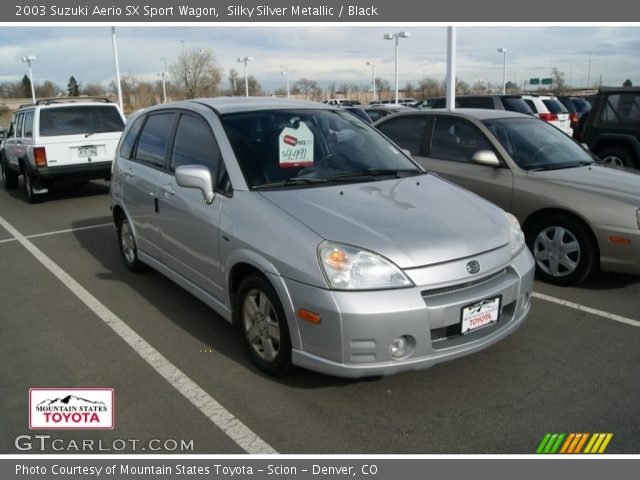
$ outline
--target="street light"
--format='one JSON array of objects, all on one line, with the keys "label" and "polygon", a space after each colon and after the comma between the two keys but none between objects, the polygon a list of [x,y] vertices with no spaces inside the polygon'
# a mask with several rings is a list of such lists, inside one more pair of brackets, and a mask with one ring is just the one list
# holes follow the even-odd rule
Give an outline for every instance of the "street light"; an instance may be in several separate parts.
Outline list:
[{"label": "street light", "polygon": [[281,75],[285,75],[286,77],[286,86],[287,98],[290,98],[290,93],[289,78],[289,74],[288,67],[286,66],[284,66],[281,72]]},{"label": "street light", "polygon": [[384,39],[391,40],[395,40],[395,103],[398,104],[398,58],[399,42],[399,38],[410,38],[410,32],[402,31],[397,33],[389,34],[384,34]]},{"label": "street light", "polygon": [[498,48],[497,51],[499,53],[503,53],[503,80],[502,85],[503,83],[503,89],[502,93],[506,95],[506,69],[507,49],[505,48]]},{"label": "street light", "polygon": [[31,63],[36,60],[36,56],[32,55],[22,56],[22,62],[23,62],[28,64],[29,74],[30,84],[31,86],[32,100],[34,104],[36,103],[35,96],[34,82],[33,79],[32,68]]},{"label": "street light", "polygon": [[240,57],[236,60],[240,63],[244,63],[244,67],[245,87],[245,96],[249,97],[248,81],[247,68],[247,64],[248,62],[253,60],[253,57],[250,57],[246,56],[244,57]]},{"label": "street light", "polygon": [[163,103],[167,103],[166,88],[166,79],[165,81],[167,74],[167,65],[166,60],[165,58],[161,58],[159,59],[163,61],[164,67],[163,71],[159,73],[162,79],[163,99]]},{"label": "street light", "polygon": [[366,65],[370,65],[372,68],[372,82],[373,102],[377,101],[376,100],[376,94],[375,75],[375,64],[372,62],[367,61],[369,62],[366,62]]}]

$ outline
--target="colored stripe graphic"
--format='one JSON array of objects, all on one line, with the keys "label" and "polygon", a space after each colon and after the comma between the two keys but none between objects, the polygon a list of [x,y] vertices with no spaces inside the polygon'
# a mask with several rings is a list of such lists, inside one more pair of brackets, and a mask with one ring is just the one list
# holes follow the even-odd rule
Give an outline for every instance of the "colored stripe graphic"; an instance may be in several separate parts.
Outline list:
[{"label": "colored stripe graphic", "polygon": [[[582,453],[587,454],[602,454],[606,449],[613,436],[613,433],[571,433],[567,434],[563,433],[546,433],[536,451],[539,454],[578,454]],[[586,442],[586,446],[583,450]]]}]

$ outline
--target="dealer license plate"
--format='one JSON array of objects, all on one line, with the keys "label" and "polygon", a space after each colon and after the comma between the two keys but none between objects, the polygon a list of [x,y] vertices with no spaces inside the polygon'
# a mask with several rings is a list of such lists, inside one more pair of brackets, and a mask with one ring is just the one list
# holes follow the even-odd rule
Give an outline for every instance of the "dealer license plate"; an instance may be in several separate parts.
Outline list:
[{"label": "dealer license plate", "polygon": [[497,322],[499,317],[500,311],[501,297],[499,296],[490,299],[486,299],[463,308],[462,311],[462,324],[461,333],[465,334]]},{"label": "dealer license plate", "polygon": [[78,157],[84,158],[91,157],[96,157],[97,155],[97,147],[95,146],[84,146],[78,148]]}]

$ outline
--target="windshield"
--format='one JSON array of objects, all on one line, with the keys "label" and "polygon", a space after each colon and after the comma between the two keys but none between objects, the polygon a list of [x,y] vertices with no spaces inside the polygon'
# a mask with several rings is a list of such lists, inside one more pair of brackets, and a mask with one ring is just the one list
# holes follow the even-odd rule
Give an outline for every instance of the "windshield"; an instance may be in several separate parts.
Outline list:
[{"label": "windshield", "polygon": [[80,134],[87,134],[109,132],[121,132],[124,128],[124,123],[117,109],[113,106],[69,106],[44,109],[40,111],[39,131],[41,136],[54,136]]},{"label": "windshield", "polygon": [[282,110],[229,114],[222,117],[222,122],[234,152],[250,188],[275,188],[309,186],[324,183],[365,181],[423,173],[423,171],[374,129],[349,113],[341,111],[304,109],[300,110]]},{"label": "windshield", "polygon": [[592,157],[577,143],[561,131],[545,122],[534,118],[503,118],[482,121],[507,151],[520,168],[527,170],[541,170],[574,167],[593,163]]}]

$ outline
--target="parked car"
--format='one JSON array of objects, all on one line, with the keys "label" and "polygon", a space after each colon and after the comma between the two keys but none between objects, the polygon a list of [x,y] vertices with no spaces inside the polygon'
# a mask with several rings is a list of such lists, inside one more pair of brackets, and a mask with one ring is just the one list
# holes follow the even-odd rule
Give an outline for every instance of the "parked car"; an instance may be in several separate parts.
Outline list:
[{"label": "parked car", "polygon": [[383,105],[381,104],[379,105],[372,105],[365,107],[365,111],[374,122],[388,115],[402,111],[405,111],[411,108],[407,106],[398,104],[387,104]]},{"label": "parked car", "polygon": [[600,90],[591,112],[580,121],[574,137],[588,146],[605,163],[613,165],[634,168],[640,168],[640,87],[623,87],[619,88],[607,87]]},{"label": "parked car", "polygon": [[363,121],[368,124],[372,124],[373,122],[372,118],[368,114],[366,110],[362,106],[342,106],[341,108],[346,111],[354,115],[359,118]]},{"label": "parked car", "polygon": [[25,192],[29,203],[42,201],[52,182],[61,180],[78,181],[109,178],[116,147],[125,124],[125,119],[117,106],[106,99],[96,99],[73,97],[69,99],[58,98],[38,100],[35,104],[22,105],[12,116],[10,129],[0,154],[0,163],[4,185],[7,190],[18,188],[19,176],[23,176]]},{"label": "parked car", "polygon": [[584,97],[572,96],[557,96],[558,100],[565,106],[570,115],[570,125],[574,133],[579,123],[580,118],[591,110],[591,105]]},{"label": "parked car", "polygon": [[640,275],[640,175],[598,165],[592,155],[577,142],[539,119],[513,112],[463,109],[452,112],[437,110],[402,113],[376,123],[377,127],[400,147],[409,150],[416,161],[426,169],[436,173],[479,195],[514,214],[521,223],[529,246],[536,260],[537,273],[542,280],[560,285],[578,284],[588,278],[599,266],[602,270]]},{"label": "parked car", "polygon": [[321,102],[328,105],[337,106],[349,106],[360,105],[359,101],[344,99],[326,99],[328,100],[324,100]]},{"label": "parked car", "polygon": [[516,218],[477,196],[425,172],[376,130],[340,109],[309,102],[263,98],[220,98],[192,100],[152,107],[131,115],[116,155],[110,193],[114,221],[124,264],[132,272],[146,264],[156,269],[215,309],[223,318],[238,325],[250,358],[264,372],[281,375],[293,364],[333,375],[354,377],[420,369],[483,349],[514,331],[529,313],[534,265]]},{"label": "parked car", "polygon": [[[455,97],[455,108],[477,108],[503,110],[514,111],[527,114],[535,114],[523,99],[522,95],[504,94],[506,95],[460,95]],[[432,109],[436,108],[440,109],[446,107],[446,97],[437,97],[418,103],[415,107],[419,109]]]},{"label": "parked car", "polygon": [[564,105],[558,101],[558,99],[552,96],[542,95],[523,95],[523,99],[529,106],[537,117],[548,122],[562,131],[569,136],[572,136],[573,132],[570,115],[568,111]]}]

